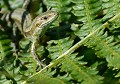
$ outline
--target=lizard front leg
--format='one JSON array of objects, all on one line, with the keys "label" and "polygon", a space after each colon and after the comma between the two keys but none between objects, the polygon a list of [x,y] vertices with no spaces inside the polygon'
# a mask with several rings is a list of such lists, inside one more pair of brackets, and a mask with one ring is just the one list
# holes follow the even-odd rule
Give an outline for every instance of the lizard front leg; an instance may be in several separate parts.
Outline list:
[{"label": "lizard front leg", "polygon": [[36,48],[37,40],[36,40],[32,42],[31,49],[31,53],[34,59],[40,67],[44,67],[45,65],[41,62],[43,61],[39,61],[41,60],[37,57],[39,57],[36,51],[35,52]]}]

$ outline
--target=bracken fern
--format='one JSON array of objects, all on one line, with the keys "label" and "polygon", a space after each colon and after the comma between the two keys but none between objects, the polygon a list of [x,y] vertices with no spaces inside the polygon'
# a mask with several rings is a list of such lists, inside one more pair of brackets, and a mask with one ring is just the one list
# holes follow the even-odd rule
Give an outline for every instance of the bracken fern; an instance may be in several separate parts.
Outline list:
[{"label": "bracken fern", "polygon": [[[5,37],[8,35],[5,33],[1,33],[0,42],[1,67],[0,71],[4,73],[0,76],[0,82],[3,81],[5,82],[7,80],[8,82],[17,83],[32,84],[30,83],[39,84],[119,84],[120,82],[120,71],[120,23],[119,25],[120,19],[120,0],[43,0],[43,2],[39,2],[41,7],[39,11],[36,11],[37,14],[41,12],[41,8],[44,12],[45,10],[51,7],[51,10],[57,11],[59,15],[58,19],[51,25],[46,33],[46,35],[44,39],[40,38],[42,39],[42,42],[40,41],[37,51],[37,52],[43,60],[44,61],[42,62],[46,64],[46,66],[42,68],[37,66],[35,62],[30,54],[30,42],[25,40],[21,40],[22,36],[18,35],[19,39],[19,41],[18,51],[16,52],[7,51],[12,49],[11,48],[9,44],[11,42],[9,37]],[[6,58],[7,56],[12,62],[5,64]],[[14,56],[13,53],[17,53],[17,57]],[[8,42],[7,44],[3,45],[2,41],[3,43]],[[13,73],[10,71],[14,70],[15,72]],[[12,68],[11,70],[11,66],[15,66]],[[3,6],[4,10],[6,8]],[[5,4],[1,3],[3,4],[2,5],[7,5]],[[10,9],[14,9],[16,8],[12,8]],[[12,0],[15,1],[17,0]],[[14,27],[16,26],[11,26]],[[17,78],[20,77],[22,78]]]}]

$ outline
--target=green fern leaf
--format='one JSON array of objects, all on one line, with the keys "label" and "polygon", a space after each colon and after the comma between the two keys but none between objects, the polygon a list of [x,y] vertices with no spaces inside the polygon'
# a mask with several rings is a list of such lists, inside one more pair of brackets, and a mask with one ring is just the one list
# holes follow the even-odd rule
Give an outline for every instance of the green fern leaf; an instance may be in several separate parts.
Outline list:
[{"label": "green fern leaf", "polygon": [[48,42],[47,41],[48,45],[46,48],[49,52],[49,57],[52,59],[56,59],[58,57],[71,47],[73,43],[73,39],[72,41],[71,39],[67,37],[67,38],[62,39],[58,40],[52,40]]},{"label": "green fern leaf", "polygon": [[95,84],[100,84],[102,83],[101,79],[102,81],[102,77],[96,74],[99,72],[94,70],[95,69],[84,67],[86,66],[82,66],[79,64],[80,65],[77,64],[67,57],[64,57],[63,62],[62,60],[61,70],[66,72],[69,73],[74,80],[77,80],[78,83],[85,84],[92,84],[90,83]]},{"label": "green fern leaf", "polygon": [[102,0],[102,7],[104,14],[104,18],[103,16],[102,20],[105,21],[109,19],[118,13],[119,13],[120,9],[119,5],[120,3],[120,1],[118,0]]},{"label": "green fern leaf", "polygon": [[32,83],[37,84],[64,84],[64,82],[56,78],[51,78],[45,74],[39,73],[40,74],[36,74],[27,79],[27,81],[24,81],[24,84],[28,84]]},{"label": "green fern leaf", "polygon": [[58,10],[60,14],[59,15],[60,20],[64,21],[68,21],[66,20],[70,19],[71,15],[70,12],[72,8],[68,6],[71,6],[71,0],[58,0],[60,1],[52,0],[46,0],[46,2],[45,2],[48,7],[52,7],[53,10]]},{"label": "green fern leaf", "polygon": [[0,57],[1,61],[7,62],[8,59],[9,61],[12,55],[12,53],[11,40],[9,38],[4,32],[0,31]]},{"label": "green fern leaf", "polygon": [[80,0],[82,1],[79,0],[79,2],[74,0],[73,1],[73,2],[75,5],[74,4],[72,12],[76,17],[77,15],[77,20],[84,23],[82,24],[84,25],[80,26],[79,30],[78,30],[74,32],[75,34],[76,35],[80,37],[80,38],[85,36],[89,34],[91,32],[98,28],[101,24],[101,19],[96,19],[98,18],[98,14],[102,8],[101,5],[103,4],[98,0],[93,0],[95,1],[91,0]]},{"label": "green fern leaf", "polygon": [[115,41],[114,43],[114,37],[110,36],[109,38],[107,32],[105,33],[104,34],[103,30],[102,30],[98,32],[87,41],[85,45],[89,47],[91,47],[96,50],[96,52],[97,56],[101,57],[106,58],[107,62],[108,62],[108,66],[111,66],[117,69],[119,69],[120,67],[120,62],[119,64],[120,56],[120,50],[119,49],[120,45],[118,43],[117,45]]}]

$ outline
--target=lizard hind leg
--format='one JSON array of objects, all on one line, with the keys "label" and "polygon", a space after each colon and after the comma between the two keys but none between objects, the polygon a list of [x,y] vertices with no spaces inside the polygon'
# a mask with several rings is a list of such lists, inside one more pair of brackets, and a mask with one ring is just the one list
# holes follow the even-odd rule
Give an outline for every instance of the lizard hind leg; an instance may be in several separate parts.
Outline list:
[{"label": "lizard hind leg", "polygon": [[38,42],[34,41],[33,40],[31,47],[31,53],[33,57],[37,64],[41,67],[45,67],[45,66],[39,58],[39,57],[36,51],[35,52],[36,48],[36,43]]}]

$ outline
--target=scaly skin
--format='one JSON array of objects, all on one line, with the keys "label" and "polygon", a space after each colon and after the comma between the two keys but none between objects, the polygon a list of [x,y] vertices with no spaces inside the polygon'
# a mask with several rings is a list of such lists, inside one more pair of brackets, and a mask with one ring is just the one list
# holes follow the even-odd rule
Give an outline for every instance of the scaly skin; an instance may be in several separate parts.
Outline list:
[{"label": "scaly skin", "polygon": [[22,34],[24,35],[24,37],[28,39],[32,42],[31,51],[32,54],[34,59],[36,60],[37,64],[44,66],[39,59],[37,53],[35,51],[36,46],[34,45],[37,43],[37,39],[40,37],[42,37],[45,33],[47,29],[47,26],[51,24],[52,22],[56,20],[58,16],[57,12],[53,11],[49,11],[45,12],[40,15],[38,15],[32,22],[31,15],[24,9],[19,8],[19,9],[14,10],[14,11],[7,15],[7,18],[9,18],[9,17],[14,20]]}]

